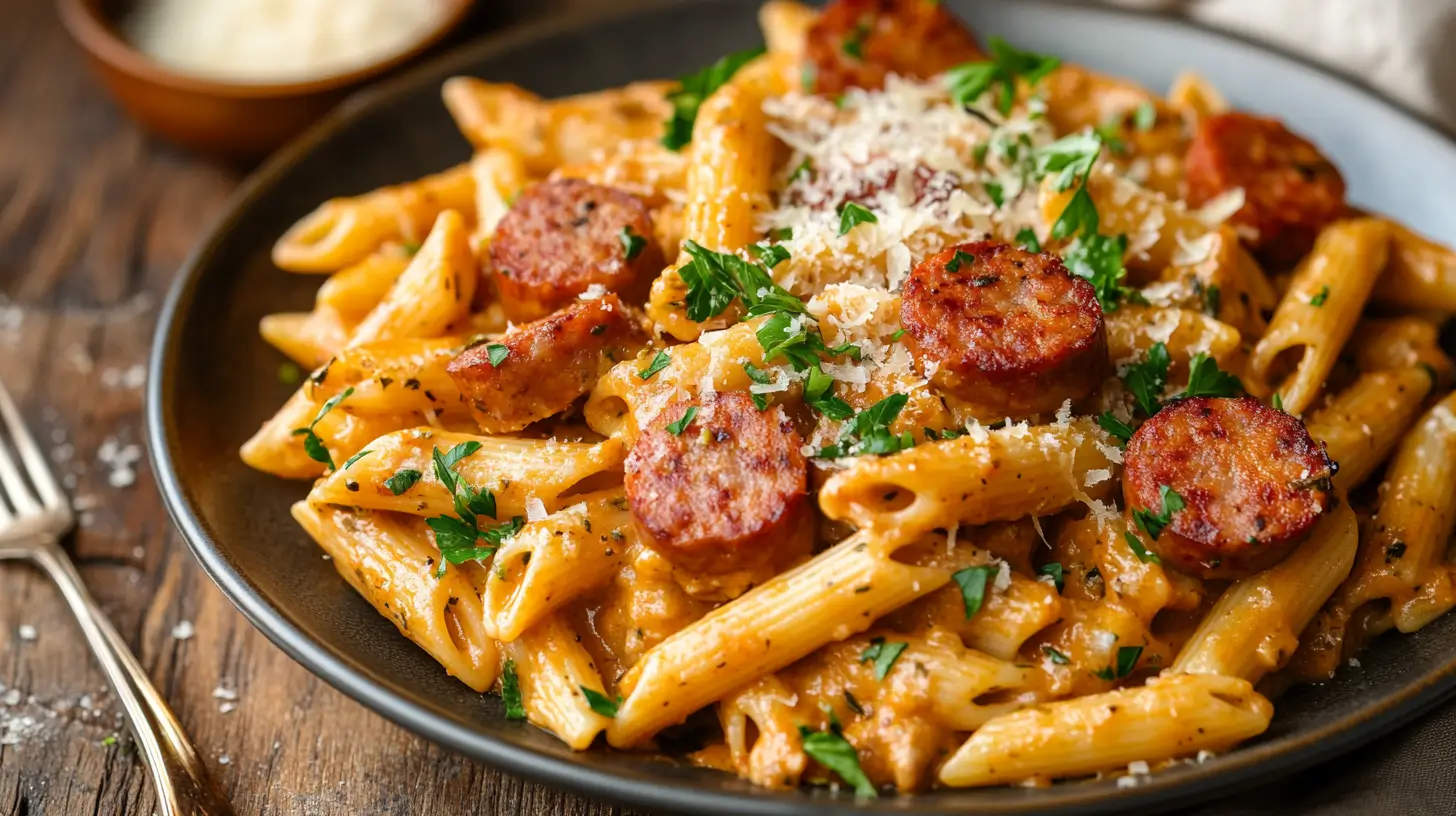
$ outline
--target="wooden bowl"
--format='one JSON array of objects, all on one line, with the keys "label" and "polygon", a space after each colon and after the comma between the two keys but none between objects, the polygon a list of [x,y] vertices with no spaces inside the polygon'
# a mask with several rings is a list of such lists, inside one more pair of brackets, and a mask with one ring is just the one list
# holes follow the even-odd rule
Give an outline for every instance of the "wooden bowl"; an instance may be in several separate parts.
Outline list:
[{"label": "wooden bowl", "polygon": [[445,37],[465,17],[474,0],[436,0],[448,9],[435,27],[407,49],[366,66],[305,81],[278,83],[235,83],[191,76],[169,69],[131,45],[117,30],[116,22],[130,4],[105,0],[59,0],[58,9],[64,25],[86,54],[95,73],[128,113],[145,127],[187,148],[225,159],[250,161],[271,152],[343,99],[352,89],[414,58]]}]

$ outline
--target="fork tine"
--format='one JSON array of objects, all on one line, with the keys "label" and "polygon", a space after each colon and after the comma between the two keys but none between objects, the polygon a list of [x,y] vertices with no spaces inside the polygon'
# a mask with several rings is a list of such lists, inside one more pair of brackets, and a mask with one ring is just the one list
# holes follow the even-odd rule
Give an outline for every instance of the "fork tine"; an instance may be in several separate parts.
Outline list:
[{"label": "fork tine", "polygon": [[0,440],[0,488],[20,516],[38,513],[41,509],[16,467],[14,461],[2,440]]},{"label": "fork tine", "polygon": [[[64,498],[50,471],[45,459],[26,427],[17,408],[1,382],[0,385],[0,415],[8,429],[23,464],[44,506],[52,511],[64,505]],[[11,489],[29,500],[31,495],[25,489]],[[4,463],[12,473],[14,469],[7,456],[3,456]],[[23,513],[18,496],[13,498],[17,510]],[[0,454],[4,451],[3,445],[0,445]],[[7,475],[0,471],[0,476]]]}]

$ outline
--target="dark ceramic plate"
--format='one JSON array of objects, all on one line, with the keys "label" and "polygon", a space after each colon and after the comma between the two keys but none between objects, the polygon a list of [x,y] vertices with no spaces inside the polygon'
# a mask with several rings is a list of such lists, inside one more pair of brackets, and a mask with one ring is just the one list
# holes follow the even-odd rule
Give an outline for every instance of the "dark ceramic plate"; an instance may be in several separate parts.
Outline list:
[{"label": "dark ceramic plate", "polygon": [[[162,314],[153,352],[148,408],[151,453],[168,507],[205,570],[246,616],[287,653],[346,694],[429,739],[519,774],[591,794],[653,807],[702,812],[777,814],[830,811],[944,813],[1086,813],[1166,808],[1291,772],[1372,739],[1428,709],[1456,686],[1456,618],[1446,617],[1413,636],[1383,638],[1361,662],[1324,687],[1297,690],[1278,702],[1278,714],[1266,736],[1226,756],[1157,774],[1139,787],[1120,790],[1110,781],[1063,784],[1042,791],[1018,788],[941,792],[858,803],[826,792],[772,792],[677,761],[600,749],[575,754],[546,733],[504,720],[497,697],[477,695],[458,683],[353,593],[288,514],[305,486],[255,473],[237,460],[237,448],[289,395],[275,377],[281,358],[257,337],[257,320],[267,312],[307,310],[320,277],[280,273],[269,261],[268,248],[284,229],[323,200],[421,176],[466,159],[469,152],[439,100],[440,81],[460,73],[513,82],[550,96],[582,92],[639,79],[678,76],[725,52],[759,43],[754,0],[666,6],[627,17],[557,23],[481,42],[358,97],[265,165],[239,193],[231,210],[184,268]],[[1242,107],[1280,115],[1323,145],[1346,174],[1357,204],[1393,215],[1447,243],[1456,239],[1456,148],[1422,121],[1329,74],[1248,43],[1170,20],[1023,0],[954,3],[978,30],[1163,89],[1181,69],[1201,70]]]}]

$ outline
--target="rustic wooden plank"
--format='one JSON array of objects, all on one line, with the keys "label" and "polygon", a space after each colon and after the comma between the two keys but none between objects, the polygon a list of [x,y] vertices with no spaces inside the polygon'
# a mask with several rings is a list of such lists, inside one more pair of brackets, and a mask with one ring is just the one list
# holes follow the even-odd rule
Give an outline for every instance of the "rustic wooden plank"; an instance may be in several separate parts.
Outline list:
[{"label": "rustic wooden plank", "polygon": [[[137,130],[88,77],[46,0],[14,0],[0,5],[0,378],[14,394],[81,510],[82,526],[70,544],[84,578],[176,711],[240,814],[566,813],[599,816],[620,810],[519,780],[420,740],[342,696],[287,658],[244,620],[199,570],[167,519],[145,463],[137,462],[129,483],[113,454],[142,442],[141,372],[160,300],[175,271],[240,180],[240,173],[186,155]],[[121,729],[118,710],[56,591],[37,572],[20,564],[0,564],[0,744],[0,773],[0,814],[151,814],[156,806],[144,769]],[[559,11],[578,3],[553,0],[534,12]],[[497,13],[513,20],[527,15],[520,3]],[[172,633],[185,620],[196,634],[182,641]],[[34,640],[21,638],[21,627],[35,627]]]}]

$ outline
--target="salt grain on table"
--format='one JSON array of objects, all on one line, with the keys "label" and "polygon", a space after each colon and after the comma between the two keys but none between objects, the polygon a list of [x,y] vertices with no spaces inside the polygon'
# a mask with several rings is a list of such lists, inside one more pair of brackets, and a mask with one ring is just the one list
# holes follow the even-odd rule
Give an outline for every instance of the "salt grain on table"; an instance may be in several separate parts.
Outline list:
[{"label": "salt grain on table", "polygon": [[135,444],[122,445],[113,437],[106,437],[97,453],[98,460],[109,467],[108,482],[112,487],[121,488],[129,487],[136,482],[136,473],[133,465],[141,459],[141,451],[139,446]]},{"label": "salt grain on table", "polygon": [[21,625],[18,629],[18,636],[25,641],[35,641],[37,638],[37,631],[33,625]]},{"label": "salt grain on table", "polygon": [[195,633],[195,628],[192,622],[184,619],[174,626],[171,635],[174,639],[181,641],[187,640],[193,637]]}]

